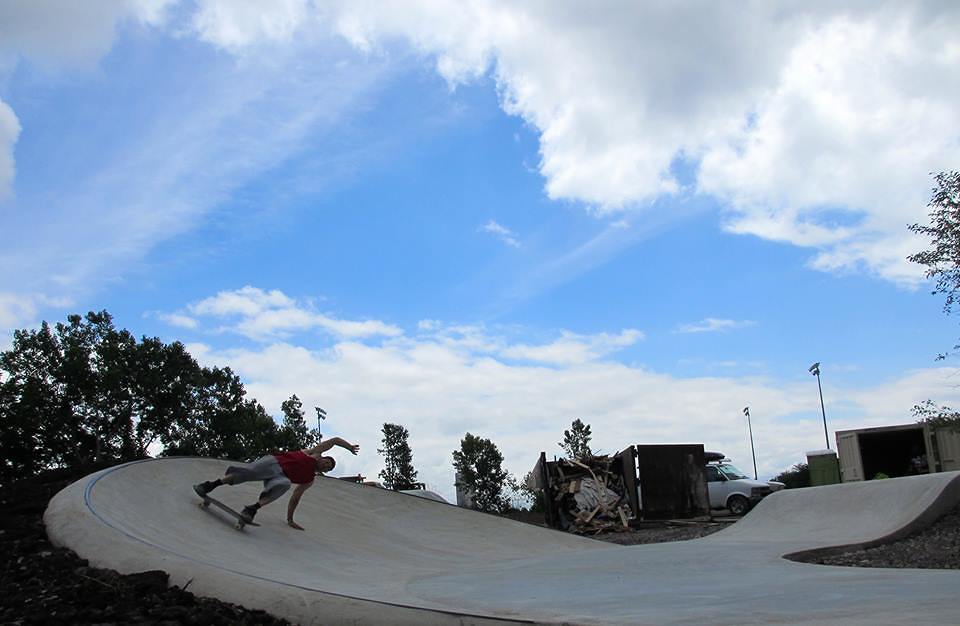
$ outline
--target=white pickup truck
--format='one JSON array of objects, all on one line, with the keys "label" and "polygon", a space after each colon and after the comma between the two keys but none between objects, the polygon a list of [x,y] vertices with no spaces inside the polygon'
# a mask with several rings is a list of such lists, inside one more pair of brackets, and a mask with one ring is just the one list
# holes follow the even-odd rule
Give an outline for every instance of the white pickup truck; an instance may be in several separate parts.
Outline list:
[{"label": "white pickup truck", "polygon": [[744,515],[762,499],[771,493],[784,488],[784,484],[776,481],[762,481],[751,479],[738,469],[722,453],[705,452],[707,485],[711,509],[728,509],[732,515]]}]

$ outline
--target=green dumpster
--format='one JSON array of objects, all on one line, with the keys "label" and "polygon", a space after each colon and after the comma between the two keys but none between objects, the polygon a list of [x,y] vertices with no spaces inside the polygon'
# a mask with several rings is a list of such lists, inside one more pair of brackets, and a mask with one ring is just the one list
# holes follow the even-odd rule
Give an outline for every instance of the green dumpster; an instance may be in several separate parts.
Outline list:
[{"label": "green dumpster", "polygon": [[807,452],[808,465],[810,474],[810,480],[811,486],[819,486],[840,483],[839,466],[836,453],[831,449]]}]

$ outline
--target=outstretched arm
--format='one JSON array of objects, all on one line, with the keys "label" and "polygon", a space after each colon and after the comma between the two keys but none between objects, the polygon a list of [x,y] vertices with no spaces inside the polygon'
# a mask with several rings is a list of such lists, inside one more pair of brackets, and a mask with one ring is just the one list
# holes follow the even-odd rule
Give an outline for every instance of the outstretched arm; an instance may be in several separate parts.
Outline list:
[{"label": "outstretched arm", "polygon": [[294,513],[304,492],[313,485],[313,481],[312,483],[298,484],[295,488],[290,498],[288,505],[287,521],[288,525],[297,530],[303,530],[305,529],[294,521]]},{"label": "outstretched arm", "polygon": [[357,455],[359,451],[359,445],[351,444],[345,440],[339,437],[333,437],[306,451],[309,453],[322,453],[327,451],[336,446],[349,450],[352,454]]}]

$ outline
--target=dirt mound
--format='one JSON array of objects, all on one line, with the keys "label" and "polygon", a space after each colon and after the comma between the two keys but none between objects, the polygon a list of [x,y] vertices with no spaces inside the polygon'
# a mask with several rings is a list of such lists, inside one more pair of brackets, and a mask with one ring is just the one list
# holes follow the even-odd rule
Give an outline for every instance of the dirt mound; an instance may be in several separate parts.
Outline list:
[{"label": "dirt mound", "polygon": [[260,611],[251,611],[235,605],[195,596],[186,589],[168,586],[168,575],[160,570],[126,575],[92,567],[72,551],[52,546],[46,536],[42,521],[42,515],[50,498],[62,488],[96,468],[82,472],[54,471],[0,488],[0,589],[0,624],[41,624],[58,623],[81,624],[289,624]]}]

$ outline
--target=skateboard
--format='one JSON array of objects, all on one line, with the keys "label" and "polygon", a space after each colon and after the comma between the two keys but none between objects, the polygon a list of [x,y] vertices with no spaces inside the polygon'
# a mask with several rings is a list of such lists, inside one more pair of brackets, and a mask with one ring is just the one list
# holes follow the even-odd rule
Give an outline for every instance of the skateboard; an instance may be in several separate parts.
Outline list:
[{"label": "skateboard", "polygon": [[239,530],[243,530],[246,525],[255,526],[261,526],[257,523],[252,521],[246,521],[238,512],[212,497],[208,495],[202,497],[202,502],[198,503],[199,508],[206,510],[208,509],[211,503],[236,519],[235,529]]}]

